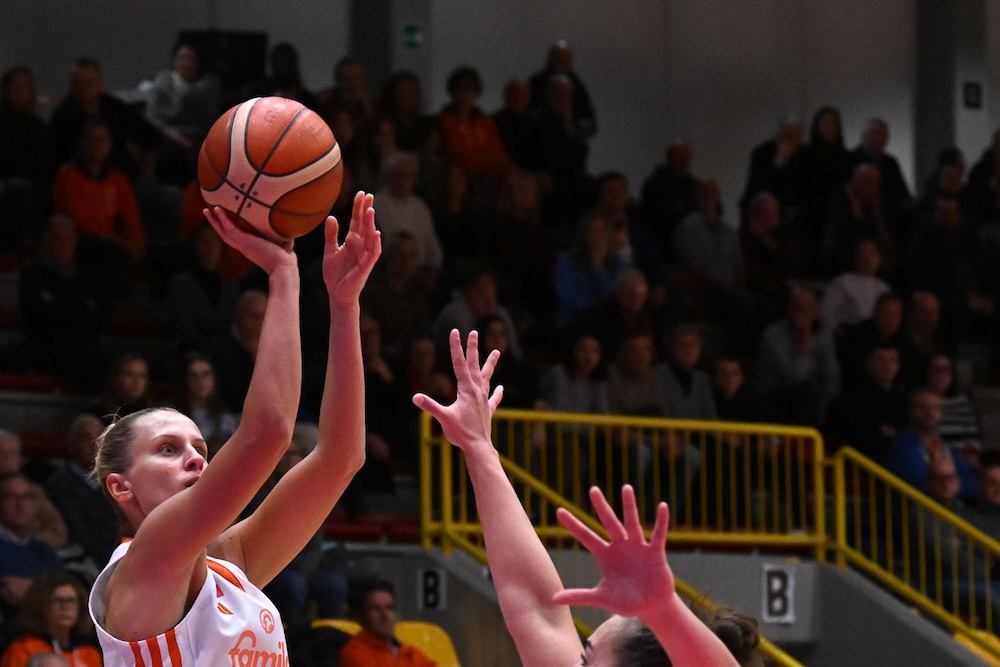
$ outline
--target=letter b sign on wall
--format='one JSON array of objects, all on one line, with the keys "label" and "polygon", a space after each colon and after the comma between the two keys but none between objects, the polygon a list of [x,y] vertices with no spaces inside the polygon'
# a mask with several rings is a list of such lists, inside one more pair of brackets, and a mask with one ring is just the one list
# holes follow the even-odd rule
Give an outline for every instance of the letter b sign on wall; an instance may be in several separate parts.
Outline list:
[{"label": "letter b sign on wall", "polygon": [[447,571],[440,569],[423,569],[417,571],[418,582],[418,610],[423,611],[444,611],[447,607]]},{"label": "letter b sign on wall", "polygon": [[785,624],[793,624],[795,620],[795,583],[794,572],[792,568],[778,564],[764,564],[762,568],[762,611],[761,616],[764,623]]}]

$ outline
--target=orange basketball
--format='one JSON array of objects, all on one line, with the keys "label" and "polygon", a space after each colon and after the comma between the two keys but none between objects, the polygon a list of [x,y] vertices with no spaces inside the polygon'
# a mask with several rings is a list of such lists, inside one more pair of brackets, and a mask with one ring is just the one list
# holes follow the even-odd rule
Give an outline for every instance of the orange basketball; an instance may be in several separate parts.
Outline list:
[{"label": "orange basketball", "polygon": [[275,242],[284,242],[306,234],[326,218],[339,194],[343,177],[341,151],[331,130],[317,114],[296,101],[279,97],[265,97],[248,100],[228,110],[214,123],[201,147],[198,163],[198,179],[204,198],[209,205],[222,207],[232,213],[237,224]]}]

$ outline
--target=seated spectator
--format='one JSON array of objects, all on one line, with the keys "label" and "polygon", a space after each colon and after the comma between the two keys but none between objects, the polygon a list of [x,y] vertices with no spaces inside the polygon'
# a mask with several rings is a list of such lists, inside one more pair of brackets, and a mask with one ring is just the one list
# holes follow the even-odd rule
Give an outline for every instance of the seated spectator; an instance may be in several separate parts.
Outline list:
[{"label": "seated spectator", "polygon": [[908,424],[907,399],[897,383],[899,367],[899,353],[894,347],[884,345],[873,348],[868,355],[865,378],[857,385],[840,393],[833,399],[826,417],[824,437],[828,452],[831,456],[840,446],[849,446],[876,462],[882,462],[896,437]]},{"label": "seated spectator", "polygon": [[399,150],[418,154],[437,121],[433,118],[422,111],[422,98],[420,80],[413,72],[402,70],[390,75],[383,84],[382,93],[377,103],[379,113],[392,122]]},{"label": "seated spectator", "polygon": [[[310,602],[315,604],[315,614],[321,618],[343,618],[347,589],[347,581],[341,573],[323,566],[323,531],[321,526],[300,553],[263,588],[264,592],[277,608],[283,622],[292,625],[308,619]],[[242,520],[254,513],[283,477],[287,474],[311,452],[319,433],[314,427],[298,423],[295,428],[290,444],[278,463],[272,475],[253,498],[241,516]]]},{"label": "seated spectator", "polygon": [[25,595],[20,609],[18,622],[20,634],[3,653],[0,659],[0,667],[28,667],[30,659],[38,654],[55,653],[62,656],[74,667],[102,667],[103,663],[100,651],[96,646],[92,623],[87,610],[87,592],[76,577],[68,573],[62,572],[37,578]]},{"label": "seated spectator", "polygon": [[907,346],[902,328],[903,316],[903,301],[897,293],[890,291],[879,296],[875,303],[871,316],[852,326],[846,327],[837,341],[837,356],[840,363],[842,380],[845,390],[854,386],[863,379],[869,354],[874,347],[887,346],[895,348],[899,354],[900,371],[899,378],[902,387],[912,389],[909,380],[913,375],[908,367],[909,361],[905,352]]},{"label": "seated spectator", "polygon": [[814,291],[800,287],[793,290],[786,317],[769,326],[764,332],[761,338],[757,372],[767,417],[775,422],[817,426],[821,423],[826,404],[840,388],[840,370],[836,356],[833,335],[819,321],[818,299]]},{"label": "seated spectator", "polygon": [[845,187],[831,198],[823,235],[821,263],[823,276],[835,276],[851,269],[854,264],[852,254],[859,241],[868,239],[873,240],[880,246],[886,275],[894,275],[897,258],[904,249],[896,245],[890,232],[889,223],[879,196],[880,175],[877,168],[866,162],[857,166]]},{"label": "seated spectator", "polygon": [[988,450],[981,456],[979,474],[979,494],[974,505],[975,514],[973,523],[993,539],[1000,539],[1000,450]]},{"label": "seated spectator", "polygon": [[878,276],[881,263],[881,254],[878,244],[870,239],[864,239],[857,244],[855,251],[855,261],[853,270],[839,275],[829,282],[824,290],[821,305],[821,315],[824,325],[837,336],[843,335],[845,329],[871,317],[876,303],[879,297],[890,290],[890,286]]},{"label": "seated spectator", "polygon": [[358,57],[351,55],[345,55],[334,66],[334,83],[332,87],[322,89],[317,92],[321,115],[334,130],[335,136],[339,137],[332,118],[341,111],[347,113],[359,136],[367,135],[371,130],[370,123],[375,119],[375,106],[368,92],[366,74],[364,65]]},{"label": "seated spectator", "polygon": [[520,304],[527,308],[533,318],[550,323],[555,304],[554,276],[556,257],[555,245],[547,221],[543,219],[537,178],[523,171],[517,171],[509,178],[500,195],[496,215],[486,235],[485,252],[497,271],[501,293],[508,290]]},{"label": "seated spectator", "polygon": [[661,255],[668,261],[673,259],[671,254],[674,247],[674,233],[681,221],[697,208],[696,189],[698,181],[690,170],[693,159],[693,150],[689,143],[680,142],[672,144],[666,149],[664,163],[656,167],[643,184],[641,196],[641,216]]},{"label": "seated spectator", "polygon": [[361,307],[379,324],[386,352],[391,355],[398,355],[411,337],[430,324],[430,304],[427,292],[419,280],[419,267],[420,253],[418,239],[409,231],[401,230],[384,240],[385,250],[382,260],[377,263],[361,294]]},{"label": "seated spectator", "polygon": [[18,611],[29,589],[37,577],[48,572],[63,569],[60,560],[51,547],[37,539],[33,531],[38,524],[39,506],[29,480],[20,472],[0,473],[0,645],[6,644],[15,632]]},{"label": "seated spectator", "polygon": [[365,408],[366,412],[367,456],[364,466],[357,476],[358,485],[352,484],[353,499],[357,498],[356,493],[362,491],[370,493],[394,493],[393,464],[398,461],[403,462],[413,471],[418,467],[418,428],[407,387],[386,355],[378,322],[367,313],[362,312],[360,323],[361,347],[365,378]]},{"label": "seated spectator", "polygon": [[979,413],[970,395],[960,387],[952,358],[945,354],[933,354],[930,359],[927,369],[927,388],[938,395],[942,402],[941,420],[938,427],[939,436],[951,449],[968,460],[977,468],[982,452],[982,434]]},{"label": "seated spectator", "polygon": [[[537,385],[534,406],[535,410],[587,414],[607,414],[609,410],[605,367],[599,339],[585,332],[574,336],[567,346],[564,342],[563,359],[544,370]],[[547,483],[565,495],[570,497],[572,485],[577,482],[587,485],[590,474],[590,451],[596,446],[598,452],[605,442],[600,433],[594,433],[595,441],[591,439],[591,428],[587,425],[570,422],[548,425],[537,424],[532,428],[531,440]],[[568,474],[565,459],[568,447],[580,447],[580,480]]]},{"label": "seated spectator", "polygon": [[485,349],[501,351],[501,357],[491,378],[491,388],[503,384],[505,405],[513,409],[530,409],[534,402],[534,391],[537,378],[531,368],[522,360],[508,354],[512,333],[508,328],[507,322],[496,313],[480,319],[475,328],[479,335]]},{"label": "seated spectator", "polygon": [[182,187],[194,177],[197,156],[202,142],[221,111],[221,87],[218,78],[212,73],[204,70],[199,50],[191,43],[180,41],[173,48],[171,66],[156,73],[151,80],[140,85],[140,91],[145,95],[145,118],[161,132],[163,138],[156,150],[156,173],[160,180]]},{"label": "seated spectator", "polygon": [[92,583],[120,542],[121,532],[117,514],[91,474],[95,464],[96,440],[104,428],[103,422],[92,415],[84,414],[77,417],[70,426],[67,439],[68,459],[48,480],[45,486],[46,493],[66,521],[70,541],[82,548],[81,562],[66,565]]},{"label": "seated spectator", "polygon": [[398,153],[388,161],[387,187],[376,193],[379,209],[378,228],[387,239],[400,231],[408,231],[417,239],[419,247],[419,269],[422,283],[428,291],[432,291],[443,264],[443,252],[441,242],[437,235],[429,206],[420,197],[414,194],[417,172],[417,163],[415,157],[409,154]]},{"label": "seated spectator", "polygon": [[671,316],[665,309],[655,310],[650,302],[648,284],[644,275],[635,269],[626,269],[618,276],[612,297],[604,306],[593,309],[584,320],[584,327],[591,330],[598,336],[603,350],[610,356],[616,355],[626,337],[633,333],[642,333],[650,335],[657,341],[662,341],[665,333],[669,331]]},{"label": "seated spectator", "polygon": [[57,172],[54,188],[53,204],[55,212],[69,217],[77,224],[81,234],[79,252],[81,258],[100,268],[109,281],[121,281],[126,266],[138,264],[146,252],[146,233],[133,186],[125,174],[112,167],[108,162],[112,136],[108,127],[102,120],[91,120],[86,123],[81,133],[81,149],[76,160],[62,165]]},{"label": "seated spectator", "polygon": [[0,246],[8,250],[18,250],[25,246],[32,245],[36,239],[35,227],[37,220],[43,218],[48,208],[54,164],[48,130],[44,121],[36,112],[37,98],[32,71],[25,66],[16,66],[5,71],[0,82]]},{"label": "seated spectator", "polygon": [[[950,521],[939,518],[916,503],[908,503],[910,529],[900,534],[909,534],[910,563],[920,562],[920,572],[938,572],[942,575],[928,577],[921,587],[926,586],[928,595],[933,599],[945,600],[957,610],[967,610],[982,620],[989,613],[993,619],[1000,618],[1000,587],[992,573],[994,567],[993,558],[981,549]],[[923,487],[924,492],[944,508],[976,526],[979,516],[967,503],[968,499],[964,494],[964,474],[952,459],[942,458],[929,463],[927,474]],[[991,629],[996,630],[997,621],[993,620]],[[909,576],[916,578],[916,567]],[[988,603],[992,609],[985,609]]]},{"label": "seated spectator", "polygon": [[941,334],[952,347],[964,334],[970,319],[970,302],[977,291],[978,247],[979,241],[968,224],[963,220],[959,200],[938,196],[929,217],[912,237],[907,258],[906,286],[916,291],[933,293],[938,299],[941,312],[940,323]]},{"label": "seated spectator", "polygon": [[675,235],[673,255],[682,266],[692,271],[709,287],[732,293],[743,285],[743,259],[736,230],[721,218],[720,190],[713,180],[700,181],[697,190],[698,208],[682,221]]},{"label": "seated spectator", "polygon": [[446,155],[453,161],[460,163],[476,177],[484,176],[493,178],[495,184],[503,183],[513,170],[515,166],[504,148],[492,117],[483,113],[476,104],[482,92],[482,83],[479,73],[471,67],[464,66],[456,69],[448,76],[447,91],[451,99],[440,113],[439,120],[443,131]]},{"label": "seated spectator", "polygon": [[113,142],[107,162],[133,179],[139,175],[141,163],[145,155],[149,154],[160,139],[159,131],[147,121],[135,108],[106,91],[101,64],[95,59],[84,57],[75,62],[71,74],[69,90],[53,110],[49,120],[56,165],[72,160],[78,152],[84,127],[89,121],[101,119],[110,129]]},{"label": "seated spectator", "polygon": [[570,250],[559,255],[555,268],[555,286],[556,308],[554,318],[556,330],[566,331],[583,322],[610,301],[617,282],[627,268],[627,263],[611,249],[611,231],[607,218],[597,213],[590,213],[578,225],[576,240]]},{"label": "seated spectator", "polygon": [[614,360],[608,366],[608,395],[610,414],[652,416],[663,417],[667,416],[666,397],[662,380],[654,368],[656,357],[655,341],[651,335],[643,333],[636,333],[626,337]]},{"label": "seated spectator", "polygon": [[586,121],[575,117],[573,107],[574,83],[567,75],[557,74],[549,78],[542,103],[532,113],[535,135],[535,169],[546,177],[546,183],[551,185],[547,192],[547,214],[559,227],[565,227],[565,223],[576,219],[582,212],[580,204],[584,190],[589,183],[587,159],[589,151],[589,127]]},{"label": "seated spectator", "polygon": [[749,423],[759,422],[761,418],[758,394],[755,387],[747,381],[742,362],[734,356],[722,355],[716,359],[713,381],[713,401],[720,420]]},{"label": "seated spectator", "polygon": [[18,303],[24,331],[24,343],[18,352],[18,359],[10,360],[13,367],[22,367],[42,372],[52,373],[72,379],[84,391],[97,391],[107,359],[99,338],[107,331],[113,303],[97,272],[93,267],[78,260],[77,246],[78,232],[75,223],[68,217],[56,215],[49,220],[42,237],[41,253],[37,262],[25,267],[21,272],[18,287]]},{"label": "seated spectator", "polygon": [[516,167],[521,170],[530,171],[537,167],[537,147],[535,142],[538,137],[537,125],[533,116],[530,112],[531,90],[527,82],[519,79],[512,79],[505,83],[502,108],[493,114],[494,122],[503,145]]},{"label": "seated spectator", "polygon": [[111,366],[104,391],[88,403],[88,412],[108,425],[118,418],[151,407],[148,391],[149,385],[149,364],[143,356],[134,352],[127,352],[120,355]]},{"label": "seated spectator", "polygon": [[750,203],[747,223],[740,229],[740,239],[745,288],[753,304],[754,342],[764,328],[780,318],[786,309],[789,291],[789,277],[792,271],[793,249],[785,229],[781,225],[781,214],[778,201],[771,193],[763,192],[755,196]]},{"label": "seated spectator", "polygon": [[971,467],[963,457],[952,450],[940,437],[941,410],[942,400],[935,392],[924,389],[914,393],[910,400],[909,426],[897,435],[886,456],[885,465],[887,469],[912,486],[924,492],[928,492],[927,480],[931,471],[945,459],[951,461],[960,478],[959,496],[964,500],[973,501],[977,492],[976,481]]},{"label": "seated spectator", "polygon": [[230,412],[240,415],[252,373],[268,298],[265,293],[255,290],[249,290],[239,297],[233,311],[231,327],[214,340],[209,349],[216,371],[216,382],[218,390]]},{"label": "seated spectator", "polygon": [[611,250],[628,266],[636,268],[646,276],[650,288],[652,305],[658,307],[665,303],[666,299],[663,264],[660,254],[646,231],[645,225],[632,212],[628,181],[621,172],[607,172],[598,177],[596,185],[597,201],[594,209],[596,213],[608,221],[611,227]]},{"label": "seated spectator", "polygon": [[516,360],[522,359],[522,350],[518,337],[518,331],[507,308],[498,302],[496,279],[492,271],[484,267],[478,267],[470,272],[460,289],[455,292],[452,298],[439,314],[431,327],[439,350],[445,350],[452,329],[458,329],[464,338],[475,327],[476,323],[489,315],[497,315],[504,320],[510,333],[510,355]]},{"label": "seated spectator", "polygon": [[[31,534],[38,540],[55,550],[62,549],[68,543],[68,530],[64,518],[57,507],[49,499],[42,485],[29,477],[29,483],[37,508],[35,523],[30,529]],[[0,475],[24,472],[21,438],[15,433],[7,429],[0,429]]]},{"label": "seated spectator", "polygon": [[754,196],[761,192],[770,192],[778,199],[783,210],[789,213],[789,217],[798,217],[805,202],[806,169],[804,143],[804,129],[802,123],[793,118],[785,118],[780,121],[775,135],[754,148],[751,154],[745,187],[740,201],[741,219],[747,220],[750,204]]},{"label": "seated spectator", "polygon": [[489,220],[477,201],[468,171],[459,163],[451,163],[446,167],[440,190],[434,200],[430,202],[434,228],[441,245],[443,264],[451,274],[468,267],[483,254],[485,233]]},{"label": "seated spectator", "polygon": [[659,365],[665,393],[665,416],[680,419],[716,420],[718,415],[714,401],[711,381],[708,375],[697,366],[701,362],[702,344],[701,333],[697,326],[686,324],[676,326],[670,335],[669,348],[670,352],[666,362]]},{"label": "seated spectator", "polygon": [[215,368],[211,357],[208,353],[195,350],[188,353],[181,359],[179,391],[173,402],[173,407],[190,418],[197,425],[209,448],[209,459],[229,438],[235,431],[239,421],[239,415],[228,409],[217,388]]},{"label": "seated spectator", "polygon": [[[602,348],[598,338],[588,333],[582,333],[573,338],[571,345],[567,345],[563,360],[548,367],[542,374],[537,386],[534,408],[538,410],[591,414],[607,414],[609,410],[606,375],[602,357]],[[567,433],[582,433],[584,429],[572,424],[565,424],[560,427]]]},{"label": "seated spectator", "polygon": [[403,644],[395,637],[397,618],[397,607],[394,587],[388,581],[379,580],[364,584],[358,591],[351,590],[349,605],[353,616],[361,624],[361,631],[347,642],[341,650],[337,663],[338,667],[362,667],[389,666],[412,667],[435,667],[436,663],[416,647]]},{"label": "seated spectator", "polygon": [[235,282],[219,272],[225,245],[215,230],[205,222],[196,232],[191,242],[192,260],[187,269],[171,277],[167,289],[170,319],[177,339],[177,351],[182,353],[195,349],[204,349],[228,327],[238,294],[238,288]]},{"label": "seated spectator", "polygon": [[807,202],[812,213],[825,209],[831,195],[842,187],[850,176],[852,168],[852,159],[844,143],[841,115],[837,108],[830,106],[823,106],[814,113],[810,126],[809,142],[805,147],[803,156],[805,164]]},{"label": "seated spectator", "polygon": [[269,53],[270,76],[260,80],[252,82],[243,89],[241,97],[245,99],[256,97],[278,96],[297,101],[317,113],[320,111],[317,98],[303,83],[299,62],[298,52],[293,45],[287,42],[282,42],[275,45]]},{"label": "seated spectator", "polygon": [[[436,400],[454,401],[456,392],[455,380],[443,372],[439,366],[437,358],[437,349],[434,338],[429,335],[422,334],[414,337],[408,344],[403,361],[405,380],[407,394],[411,396],[416,393],[424,393]],[[414,410],[414,418],[418,413]]]},{"label": "seated spectator", "polygon": [[698,209],[682,221],[676,232],[674,254],[680,266],[675,278],[687,300],[687,318],[696,321],[705,321],[724,325],[732,344],[739,344],[753,336],[751,321],[752,303],[743,293],[744,279],[743,257],[738,231],[722,219],[719,188],[714,181],[706,180],[698,184]]},{"label": "seated spectator", "polygon": [[938,154],[934,170],[926,181],[925,190],[920,200],[919,209],[925,211],[933,207],[934,201],[940,197],[951,198],[961,202],[963,211],[963,217],[970,212],[966,195],[964,179],[965,169],[965,161],[961,150],[955,147],[949,147],[941,150]]},{"label": "seated spectator", "polygon": [[563,76],[569,79],[573,87],[572,103],[573,121],[580,126],[586,138],[592,137],[597,132],[596,115],[587,88],[573,67],[573,51],[565,41],[560,40],[550,48],[547,54],[545,67],[531,75],[529,82],[531,92],[532,108],[539,108],[544,104],[546,92],[553,77]]},{"label": "seated spectator", "polygon": [[903,219],[913,213],[914,201],[907,185],[898,161],[895,157],[886,151],[889,140],[889,126],[883,119],[873,118],[868,121],[863,132],[860,145],[851,154],[854,164],[871,164],[878,170],[880,177],[879,195],[885,206],[888,218],[896,221],[895,228],[903,223]]},{"label": "seated spectator", "polygon": [[904,342],[901,351],[902,371],[905,377],[904,381],[907,386],[914,387],[920,383],[931,358],[935,353],[954,354],[955,348],[952,341],[946,339],[940,329],[941,319],[941,304],[937,296],[931,292],[917,291],[911,295],[903,323],[902,334]]}]

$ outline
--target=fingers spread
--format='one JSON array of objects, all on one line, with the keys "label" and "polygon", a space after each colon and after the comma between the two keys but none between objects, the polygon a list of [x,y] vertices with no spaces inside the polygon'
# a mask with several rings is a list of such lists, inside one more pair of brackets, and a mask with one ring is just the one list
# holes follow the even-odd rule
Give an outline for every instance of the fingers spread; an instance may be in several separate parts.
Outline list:
[{"label": "fingers spread", "polygon": [[578,606],[598,606],[599,596],[595,589],[567,589],[554,594],[552,600],[555,604]]},{"label": "fingers spread", "polygon": [[560,522],[577,540],[583,546],[591,553],[595,553],[607,546],[606,542],[567,510],[563,508],[557,508],[557,518]]},{"label": "fingers spread", "polygon": [[613,510],[598,487],[592,487],[590,491],[590,498],[596,512],[602,524],[612,540],[623,540],[628,538],[624,527],[618,519]]},{"label": "fingers spread", "polygon": [[624,485],[621,492],[622,498],[623,516],[626,533],[630,539],[637,540],[643,540],[644,536],[637,506],[635,492],[631,485]]},{"label": "fingers spread", "polygon": [[670,520],[669,509],[666,502],[661,502],[657,508],[657,516],[650,542],[651,544],[658,545],[661,549],[665,546]]}]

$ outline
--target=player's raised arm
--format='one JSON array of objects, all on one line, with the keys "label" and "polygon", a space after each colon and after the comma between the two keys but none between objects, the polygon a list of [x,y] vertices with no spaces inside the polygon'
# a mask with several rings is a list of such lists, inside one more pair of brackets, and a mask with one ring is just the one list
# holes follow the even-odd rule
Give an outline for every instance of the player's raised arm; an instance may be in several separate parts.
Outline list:
[{"label": "player's raised arm", "polygon": [[247,555],[247,575],[260,586],[267,582],[294,557],[315,533],[365,460],[365,392],[360,337],[360,293],[381,251],[380,233],[376,229],[372,195],[359,192],[355,198],[350,229],[342,245],[338,243],[338,222],[332,217],[326,222],[326,247],[323,263],[323,273],[329,296],[331,313],[328,362],[319,419],[319,440],[314,450],[286,474],[253,515],[233,529],[240,532]]},{"label": "player's raised arm", "polygon": [[438,419],[448,440],[463,451],[474,491],[485,540],[490,570],[498,596],[503,617],[525,667],[568,667],[579,660],[583,649],[567,608],[553,602],[553,595],[564,588],[547,552],[538,537],[503,469],[491,440],[491,419],[502,397],[502,386],[490,394],[490,378],[499,358],[499,352],[493,351],[480,368],[477,331],[470,332],[466,349],[463,353],[459,331],[453,330],[450,335],[450,347],[458,388],[457,400],[451,406],[443,406],[424,394],[417,394],[413,400],[416,405]]}]

